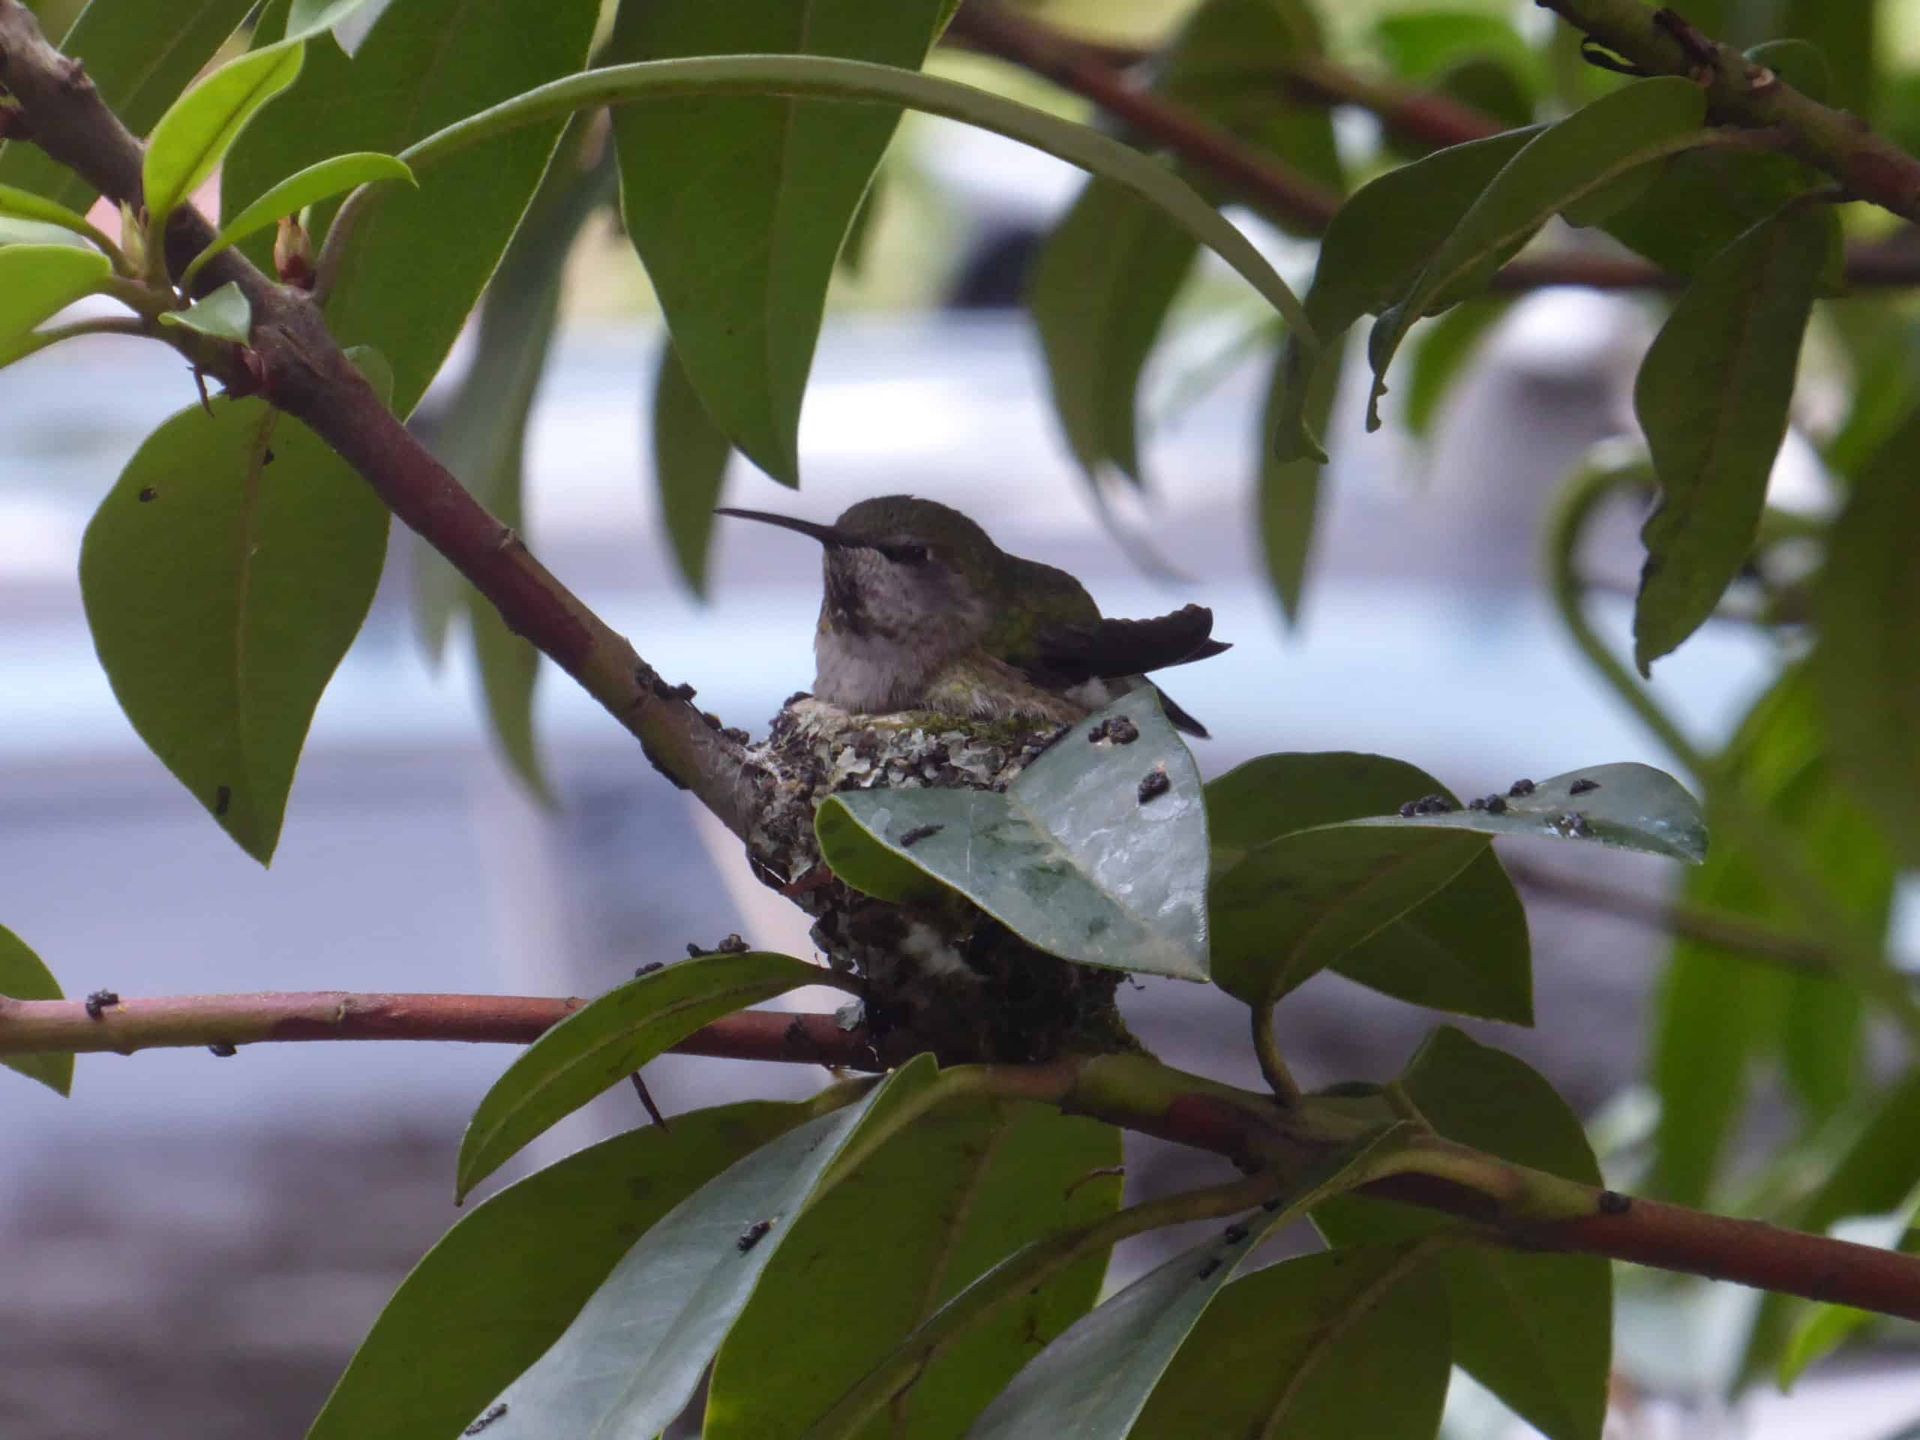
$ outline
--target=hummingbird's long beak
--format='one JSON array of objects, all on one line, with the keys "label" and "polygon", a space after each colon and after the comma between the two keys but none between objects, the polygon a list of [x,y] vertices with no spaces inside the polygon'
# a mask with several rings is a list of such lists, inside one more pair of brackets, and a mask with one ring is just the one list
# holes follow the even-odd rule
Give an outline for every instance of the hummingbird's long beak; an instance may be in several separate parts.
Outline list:
[{"label": "hummingbird's long beak", "polygon": [[714,514],[756,521],[791,530],[808,536],[829,547],[838,547],[855,543],[833,526],[776,513],[727,507],[717,507]]}]

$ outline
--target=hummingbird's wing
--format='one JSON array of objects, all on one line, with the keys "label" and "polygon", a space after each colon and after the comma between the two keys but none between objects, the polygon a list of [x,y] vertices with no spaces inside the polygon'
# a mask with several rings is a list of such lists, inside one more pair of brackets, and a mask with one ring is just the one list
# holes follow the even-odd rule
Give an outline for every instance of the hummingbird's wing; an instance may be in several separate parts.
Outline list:
[{"label": "hummingbird's wing", "polygon": [[1231,647],[1211,637],[1213,613],[1205,606],[1190,604],[1165,616],[1140,620],[1096,618],[1085,622],[1059,624],[1043,629],[1035,639],[1039,665],[1050,675],[1066,683],[1137,675],[1210,657]]}]

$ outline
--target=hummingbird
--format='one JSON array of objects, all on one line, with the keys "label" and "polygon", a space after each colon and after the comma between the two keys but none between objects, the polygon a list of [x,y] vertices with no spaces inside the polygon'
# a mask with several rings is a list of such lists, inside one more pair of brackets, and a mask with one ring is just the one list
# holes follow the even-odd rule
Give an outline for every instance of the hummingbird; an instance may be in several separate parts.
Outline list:
[{"label": "hummingbird", "polygon": [[[937,502],[901,495],[861,500],[830,525],[764,511],[720,507],[715,513],[779,526],[811,537],[824,546],[824,593],[815,638],[815,698],[850,712],[873,714],[922,709],[980,719],[1072,723],[1145,684],[1147,672],[1211,657],[1230,647],[1211,637],[1213,613],[1196,603],[1151,620],[1105,619],[1080,581],[1060,569],[1006,553],[967,515]],[[1161,692],[1162,709],[1176,728],[1205,739],[1206,727]]]}]

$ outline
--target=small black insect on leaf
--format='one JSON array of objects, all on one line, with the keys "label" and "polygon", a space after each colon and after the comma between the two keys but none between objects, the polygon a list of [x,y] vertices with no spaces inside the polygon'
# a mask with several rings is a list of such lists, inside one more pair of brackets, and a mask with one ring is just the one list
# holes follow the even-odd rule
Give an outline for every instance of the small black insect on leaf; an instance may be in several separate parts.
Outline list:
[{"label": "small black insect on leaf", "polygon": [[1140,780],[1137,793],[1138,803],[1144,805],[1168,793],[1171,788],[1171,781],[1164,764],[1158,764]]},{"label": "small black insect on leaf", "polygon": [[1508,792],[1509,797],[1516,798],[1527,796],[1533,794],[1536,788],[1535,782],[1525,778],[1514,781]]},{"label": "small black insect on leaf", "polygon": [[1600,788],[1599,782],[1583,777],[1573,781],[1569,788],[1569,794],[1574,795],[1585,794]]},{"label": "small black insect on leaf", "polygon": [[1484,803],[1485,810],[1491,814],[1505,814],[1509,808],[1505,798],[1496,794],[1487,797]]},{"label": "small black insect on leaf", "polygon": [[[637,967],[634,973],[637,978],[656,972],[664,968],[664,962],[655,961]],[[689,946],[690,953],[694,953],[694,947]]]},{"label": "small black insect on leaf", "polygon": [[1131,744],[1139,738],[1138,726],[1126,716],[1113,716],[1090,728],[1088,735],[1089,742],[1122,745]]},{"label": "small black insect on leaf", "polygon": [[1202,1266],[1196,1275],[1198,1279],[1205,1280],[1218,1271],[1222,1262],[1217,1258],[1209,1258]]},{"label": "small black insect on leaf", "polygon": [[223,817],[227,814],[230,807],[232,795],[230,787],[223,785],[217,787],[215,796],[214,815]]},{"label": "small black insect on leaf", "polygon": [[916,826],[908,830],[901,835],[899,842],[903,848],[909,848],[945,829],[943,824],[934,823]]},{"label": "small black insect on leaf", "polygon": [[150,503],[158,498],[159,492],[152,486],[142,487],[138,493],[137,498],[140,503]]},{"label": "small black insect on leaf", "polygon": [[497,1402],[461,1432],[465,1436],[478,1436],[508,1413],[509,1406],[504,1402]]},{"label": "small black insect on leaf", "polygon": [[772,1220],[758,1220],[751,1223],[736,1240],[736,1247],[740,1252],[745,1253],[752,1250],[771,1229],[773,1224]]}]

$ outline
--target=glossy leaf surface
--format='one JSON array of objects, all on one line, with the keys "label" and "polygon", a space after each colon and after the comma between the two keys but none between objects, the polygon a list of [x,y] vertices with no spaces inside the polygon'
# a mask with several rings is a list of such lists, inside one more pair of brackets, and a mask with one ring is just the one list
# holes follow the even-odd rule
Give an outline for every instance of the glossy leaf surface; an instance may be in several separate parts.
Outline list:
[{"label": "glossy leaf surface", "polygon": [[[1120,1199],[1121,1134],[1112,1127],[1035,1104],[963,1099],[939,1106],[896,1136],[811,1206],[767,1272],[718,1356],[703,1431],[708,1440],[774,1440],[798,1435],[916,1326],[1005,1255],[1058,1230],[1085,1225],[1112,1213]],[[870,1440],[909,1433],[921,1440],[954,1440],[1021,1366],[1095,1302],[1106,1262],[1103,1252],[1079,1259],[979,1325],[930,1362],[888,1413],[859,1432]]]},{"label": "glossy leaf surface", "polygon": [[970,1440],[1041,1440],[1069,1434],[1079,1440],[1124,1440],[1163,1375],[1215,1301],[1267,1235],[1330,1198],[1388,1171],[1409,1127],[1395,1125],[1358,1139],[1311,1166],[1271,1209],[1263,1209],[1166,1262],[1095,1309],[1055,1341],[1004,1390],[968,1434]]},{"label": "glossy leaf surface", "polygon": [[[1073,727],[1023,772],[1006,793],[944,789],[887,789],[836,793],[821,805],[815,825],[824,857],[837,875],[865,893],[896,900],[933,881],[959,892],[1041,950],[1086,964],[1200,980],[1207,978],[1206,815],[1197,768],[1150,689],[1142,689]],[[1130,720],[1139,738],[1125,745],[1088,737],[1110,717]]]},{"label": "glossy leaf surface", "polygon": [[562,1333],[626,1251],[661,1218],[714,1176],[815,1114],[815,1106],[746,1102],[676,1116],[671,1131],[655,1127],[632,1131],[579,1151],[490,1197],[459,1220],[408,1274],[361,1344],[308,1433],[308,1440],[414,1440],[423,1435],[454,1436]]},{"label": "glossy leaf surface", "polygon": [[[1606,1411],[1611,1354],[1612,1296],[1608,1262],[1598,1256],[1531,1254],[1470,1245],[1447,1250],[1435,1259],[1448,1288],[1454,1360],[1550,1440],[1598,1440]],[[1407,1095],[1441,1136],[1573,1180],[1598,1185],[1601,1175],[1577,1117],[1544,1079],[1517,1059],[1443,1026],[1417,1055],[1399,1082]],[[1316,1212],[1316,1222],[1339,1245],[1402,1243],[1443,1230],[1450,1222],[1423,1212],[1368,1198],[1345,1197]]]},{"label": "glossy leaf surface", "polygon": [[1378,425],[1377,404],[1392,357],[1413,323],[1478,290],[1488,277],[1552,215],[1585,199],[1638,167],[1708,142],[1711,133],[1702,128],[1706,99],[1700,87],[1676,76],[1639,80],[1595,101],[1530,139],[1491,181],[1434,252],[1407,293],[1381,321],[1370,340],[1370,360],[1377,380],[1368,424]]},{"label": "glossy leaf surface", "polygon": [[1447,1292],[1427,1253],[1415,1244],[1351,1248],[1293,1259],[1237,1280],[1225,1289],[1181,1349],[1129,1436],[1129,1440],[1183,1440],[1193,1436],[1363,1436],[1370,1440],[1429,1440],[1436,1434],[1448,1387],[1451,1357]]},{"label": "glossy leaf surface", "polygon": [[1707,854],[1707,828],[1699,803],[1666,772],[1635,762],[1618,762],[1570,771],[1538,782],[1527,795],[1502,795],[1502,810],[1465,808],[1436,814],[1374,816],[1351,823],[1370,827],[1466,830],[1485,834],[1570,840],[1699,863]]},{"label": "glossy leaf surface", "polygon": [[1209,783],[1206,793],[1214,863],[1210,893],[1216,980],[1251,1004],[1285,993],[1324,966],[1398,998],[1464,1013],[1529,1024],[1532,1017],[1530,954],[1524,913],[1499,861],[1482,842],[1456,837],[1411,839],[1326,829],[1444,789],[1430,775],[1402,762],[1372,755],[1333,752],[1263,756]]},{"label": "glossy leaf surface", "polygon": [[210,176],[257,112],[294,82],[301,70],[305,47],[293,40],[251,51],[214,71],[173,103],[155,126],[146,146],[143,173],[144,201],[154,224],[159,225]]},{"label": "glossy leaf surface", "polygon": [[762,952],[708,954],[684,960],[627,982],[595,1000],[543,1034],[520,1055],[483,1098],[462,1140],[456,1193],[461,1196],[546,1129],[711,1020],[821,979],[820,968],[790,957]]},{"label": "glossy leaf surface", "polygon": [[935,1078],[932,1060],[923,1056],[873,1086],[860,1100],[797,1127],[739,1161],[689,1196],[640,1238],[553,1346],[499,1397],[506,1410],[491,1428],[496,1440],[549,1440],[556,1435],[650,1436],[662,1431],[691,1398],[714,1355],[831,1167],[873,1127],[925,1097]]}]

